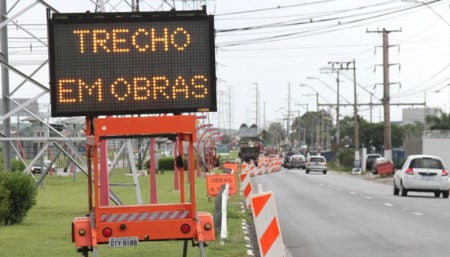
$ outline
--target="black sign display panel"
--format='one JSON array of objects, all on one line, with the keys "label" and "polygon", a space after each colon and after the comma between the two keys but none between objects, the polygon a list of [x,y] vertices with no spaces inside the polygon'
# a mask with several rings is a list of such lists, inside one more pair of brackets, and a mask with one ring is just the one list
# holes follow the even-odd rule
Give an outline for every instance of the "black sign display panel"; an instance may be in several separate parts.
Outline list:
[{"label": "black sign display panel", "polygon": [[91,13],[49,14],[48,27],[50,71],[51,111],[53,117],[66,116],[91,116],[106,115],[196,112],[216,111],[216,87],[214,33],[214,18],[203,11],[188,11],[174,12],[132,13]]}]

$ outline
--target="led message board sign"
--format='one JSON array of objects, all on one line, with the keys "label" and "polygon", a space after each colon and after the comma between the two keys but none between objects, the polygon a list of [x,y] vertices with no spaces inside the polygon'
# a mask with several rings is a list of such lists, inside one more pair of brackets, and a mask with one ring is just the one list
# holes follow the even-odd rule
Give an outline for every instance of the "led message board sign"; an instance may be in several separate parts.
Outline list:
[{"label": "led message board sign", "polygon": [[48,14],[51,108],[52,116],[88,116],[130,114],[172,113],[217,111],[214,36],[214,19],[203,10],[198,11],[131,13],[58,13]]}]

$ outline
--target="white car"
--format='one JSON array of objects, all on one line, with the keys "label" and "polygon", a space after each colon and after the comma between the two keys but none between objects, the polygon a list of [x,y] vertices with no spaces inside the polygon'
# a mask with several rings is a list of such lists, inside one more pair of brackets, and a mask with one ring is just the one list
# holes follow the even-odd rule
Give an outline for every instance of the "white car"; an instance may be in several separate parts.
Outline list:
[{"label": "white car", "polygon": [[398,195],[407,196],[409,191],[426,192],[433,192],[436,198],[442,194],[443,198],[449,198],[449,178],[448,173],[441,158],[436,156],[428,155],[410,155],[403,163],[401,168],[395,171],[394,177],[393,190],[394,195]]},{"label": "white car", "polygon": [[324,156],[315,155],[313,156],[309,156],[306,162],[306,166],[305,171],[308,175],[310,171],[322,172],[323,174],[327,174],[327,162]]}]

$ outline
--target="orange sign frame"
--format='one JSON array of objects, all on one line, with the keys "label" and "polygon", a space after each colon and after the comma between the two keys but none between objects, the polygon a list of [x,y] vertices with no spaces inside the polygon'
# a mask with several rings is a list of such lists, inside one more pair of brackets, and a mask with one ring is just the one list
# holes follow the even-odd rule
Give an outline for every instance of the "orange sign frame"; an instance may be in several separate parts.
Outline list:
[{"label": "orange sign frame", "polygon": [[109,238],[133,237],[140,241],[169,240],[183,240],[193,239],[200,242],[215,240],[214,222],[211,213],[197,212],[196,207],[194,165],[188,165],[188,173],[189,191],[185,192],[185,184],[184,167],[180,168],[180,196],[179,203],[128,205],[111,206],[100,203],[104,193],[101,188],[105,186],[109,187],[108,182],[103,175],[108,170],[101,170],[101,166],[90,164],[99,162],[100,156],[98,149],[102,140],[109,138],[140,136],[159,136],[176,135],[179,139],[179,155],[183,155],[183,142],[189,143],[188,151],[188,159],[190,163],[194,163],[194,143],[196,139],[196,117],[192,115],[177,115],[173,116],[112,118],[112,117],[88,119],[86,123],[87,138],[88,178],[89,218],[75,218],[72,223],[72,236],[76,246],[81,248],[83,252],[100,244],[109,243]]}]

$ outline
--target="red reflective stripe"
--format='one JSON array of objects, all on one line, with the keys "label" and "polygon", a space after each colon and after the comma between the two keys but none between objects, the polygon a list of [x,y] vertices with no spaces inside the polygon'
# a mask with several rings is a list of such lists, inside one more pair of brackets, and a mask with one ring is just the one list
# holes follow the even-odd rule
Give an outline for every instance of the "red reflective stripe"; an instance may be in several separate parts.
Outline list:
[{"label": "red reflective stripe", "polygon": [[258,217],[261,211],[265,205],[268,200],[269,200],[272,195],[270,194],[265,194],[267,195],[262,195],[252,199],[252,201],[255,217]]},{"label": "red reflective stripe", "polygon": [[248,183],[244,190],[244,197],[246,197],[252,192],[252,188],[250,183]]},{"label": "red reflective stripe", "polygon": [[243,173],[241,174],[240,175],[240,179],[241,183],[244,181],[247,176],[247,173]]},{"label": "red reflective stripe", "polygon": [[104,214],[100,217],[102,222],[111,222],[134,221],[152,220],[173,219],[180,219],[188,217],[190,211],[184,210],[186,211],[177,211],[155,212],[132,213],[114,214]]},{"label": "red reflective stripe", "polygon": [[260,243],[263,254],[265,257],[267,253],[280,234],[279,228],[278,225],[276,218],[273,218],[271,222],[262,236],[260,240]]}]

